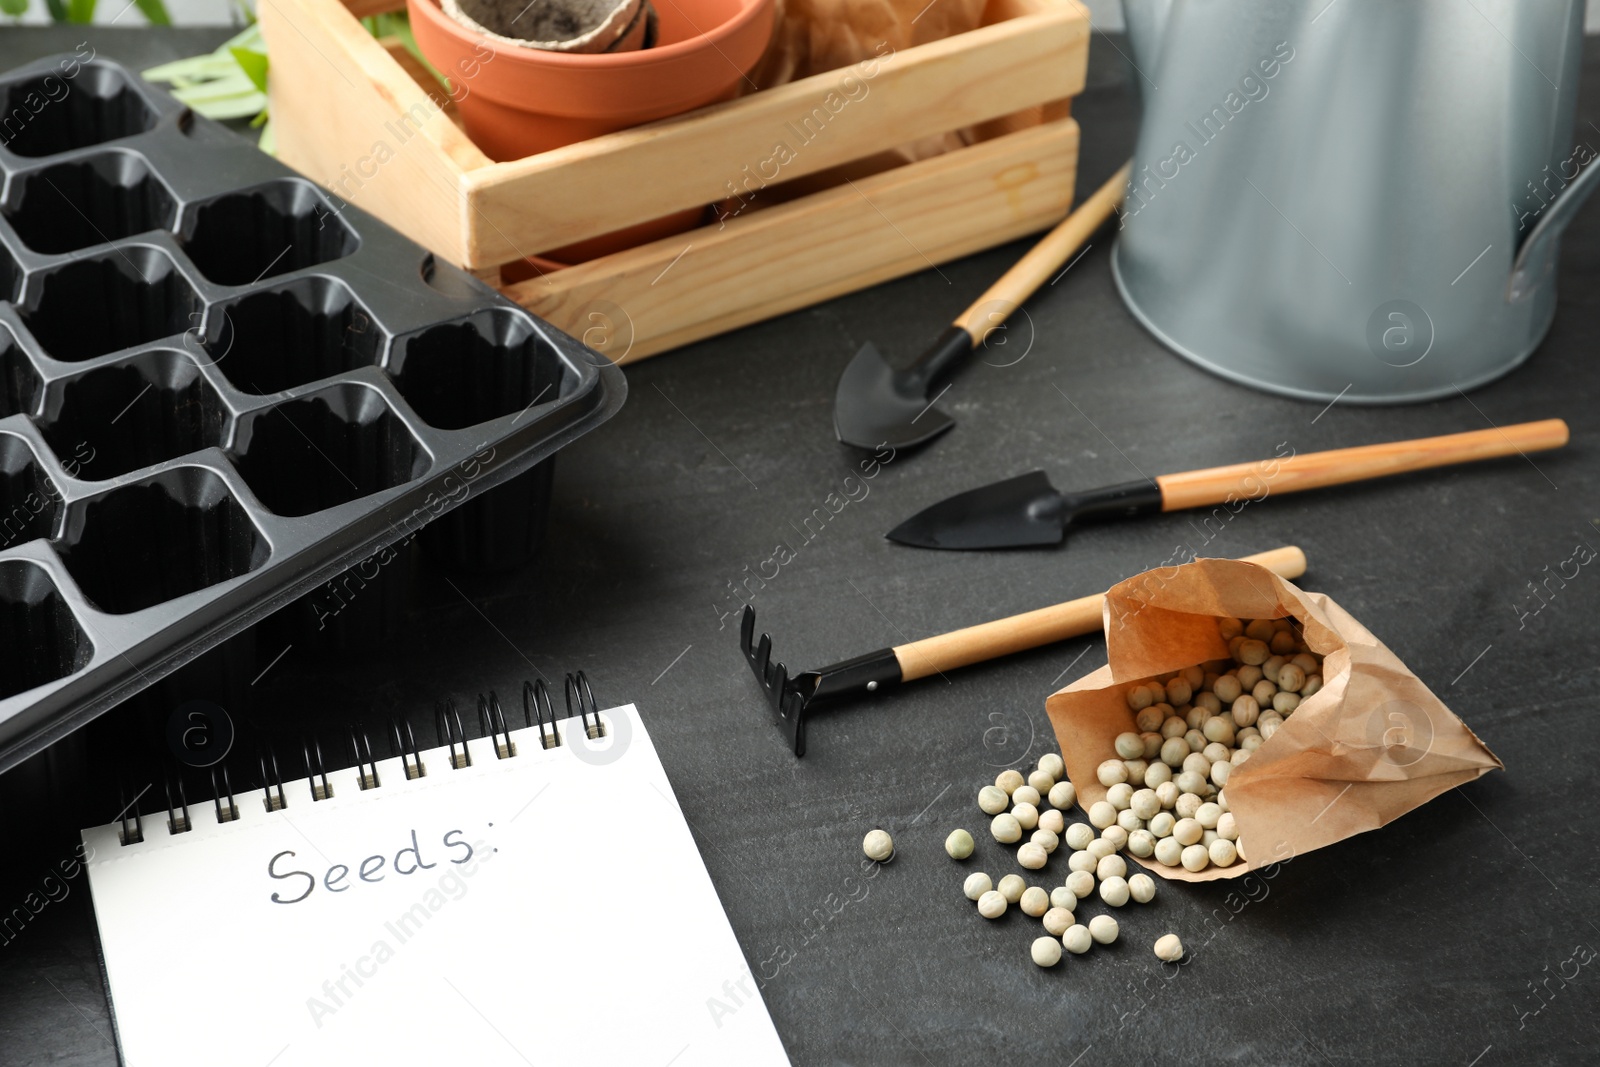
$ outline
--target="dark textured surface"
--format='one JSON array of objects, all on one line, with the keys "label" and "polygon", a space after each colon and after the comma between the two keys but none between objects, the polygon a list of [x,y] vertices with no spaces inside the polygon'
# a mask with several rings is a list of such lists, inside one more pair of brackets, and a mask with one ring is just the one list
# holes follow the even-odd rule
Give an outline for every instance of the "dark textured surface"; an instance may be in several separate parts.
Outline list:
[{"label": "dark textured surface", "polygon": [[[833,381],[864,340],[908,359],[1024,248],[1015,244],[632,367],[629,403],[611,424],[563,454],[545,564],[509,578],[448,578],[419,568],[416,603],[384,655],[338,654],[307,639],[255,648],[245,713],[277,722],[339,721],[375,707],[424,705],[435,695],[514,690],[531,671],[590,670],[603,701],[638,701],[786,1046],[796,1063],[1477,1063],[1592,1063],[1600,1033],[1600,959],[1573,968],[1600,947],[1600,852],[1593,837],[1593,694],[1600,681],[1600,577],[1588,565],[1536,615],[1528,586],[1586,542],[1600,549],[1596,416],[1600,208],[1579,216],[1563,248],[1561,308],[1549,340],[1524,369],[1468,398],[1389,411],[1306,404],[1245,392],[1176,361],[1141,331],[1115,298],[1104,236],[1011,330],[1007,346],[1033,345],[1013,366],[972,366],[943,400],[960,426],[925,454],[896,458],[808,542],[797,529],[853,469],[830,435]],[[781,746],[736,647],[735,583],[753,573],[783,540],[799,551],[754,597],[782,659],[803,667],[1092,591],[1167,558],[1179,544],[1230,555],[1298,542],[1312,561],[1305,586],[1327,592],[1380,636],[1487,741],[1508,765],[1381,830],[1296,859],[1243,893],[1162,883],[1154,905],[1122,909],[1123,940],[1045,973],[1026,959],[1037,925],[1019,914],[983,922],[958,890],[966,869],[1005,873],[1013,861],[986,839],[973,794],[1001,768],[1051,746],[1042,700],[1056,685],[1106,662],[1102,641],[1088,638],[933,680],[815,720],[809,757],[798,763]],[[946,493],[1043,465],[1063,488],[1263,456],[1286,440],[1299,452],[1560,415],[1572,424],[1574,445],[1556,454],[1270,501],[1244,510],[1208,545],[1182,514],[1079,532],[1065,549],[998,554],[929,554],[886,543],[882,531]],[[0,1061],[100,1065],[115,1061],[82,884],[0,951]],[[1089,90],[1074,109],[1085,129],[1081,188],[1100,183],[1131,146],[1133,106],[1117,53],[1096,41]],[[96,33],[97,48],[136,67],[210,46],[218,35]],[[62,835],[5,850],[6,882],[25,885],[72,845]],[[900,857],[869,882],[859,878],[860,837],[875,824],[895,830]],[[0,35],[0,68],[76,43],[68,35],[13,31]],[[1190,965],[1166,981],[1149,945],[1170,929],[1191,948]],[[1590,43],[1579,129],[1600,118],[1600,47]],[[958,824],[981,838],[974,860],[954,865],[940,842]],[[60,794],[73,786],[66,771],[44,776]],[[29,817],[15,805],[2,814],[8,829]],[[181,908],[160,920],[184,937]]]}]

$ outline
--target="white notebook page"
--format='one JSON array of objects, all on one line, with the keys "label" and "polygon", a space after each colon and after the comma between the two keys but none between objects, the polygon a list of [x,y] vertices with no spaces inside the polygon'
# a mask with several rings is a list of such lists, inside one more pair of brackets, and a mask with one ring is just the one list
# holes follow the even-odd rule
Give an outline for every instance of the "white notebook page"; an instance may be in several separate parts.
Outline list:
[{"label": "white notebook page", "polygon": [[267,812],[261,791],[236,796],[240,819],[219,825],[211,802],[190,806],[193,831],[172,836],[161,814],[143,819],[143,843],[121,846],[116,824],[86,830],[89,878],[121,1050],[128,1067],[352,1065],[605,1063],[659,1065],[788,1063],[643,723],[630,705],[603,713],[608,736],[591,742],[575,718],[560,721],[564,745],[544,750],[534,729],[512,731],[518,756],[497,760],[489,738],[471,741],[473,767],[452,770],[444,748],[423,751],[426,776],[408,781],[398,759],[378,761],[380,787],[361,791],[354,768],[328,773],[334,797],[313,803],[306,779],[285,782],[286,809]]}]

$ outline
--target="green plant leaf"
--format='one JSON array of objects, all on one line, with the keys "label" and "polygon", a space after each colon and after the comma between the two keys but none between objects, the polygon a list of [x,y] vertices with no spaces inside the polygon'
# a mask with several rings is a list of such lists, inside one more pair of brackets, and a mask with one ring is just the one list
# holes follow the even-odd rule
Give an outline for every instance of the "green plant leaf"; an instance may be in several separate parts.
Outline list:
[{"label": "green plant leaf", "polygon": [[163,0],[133,0],[134,4],[151,25],[166,26],[171,24],[171,19],[165,7]]},{"label": "green plant leaf", "polygon": [[96,5],[96,0],[67,0],[66,21],[79,24],[86,24],[92,21]]},{"label": "green plant leaf", "polygon": [[259,91],[265,92],[267,88],[267,79],[269,63],[267,55],[263,52],[253,51],[245,48],[235,47],[229,50],[240,68]]},{"label": "green plant leaf", "polygon": [[28,0],[0,0],[0,11],[7,15],[14,16],[21,16],[26,10],[28,6]]},{"label": "green plant leaf", "polygon": [[67,21],[67,11],[63,0],[46,0],[46,6],[52,20],[59,23]]}]

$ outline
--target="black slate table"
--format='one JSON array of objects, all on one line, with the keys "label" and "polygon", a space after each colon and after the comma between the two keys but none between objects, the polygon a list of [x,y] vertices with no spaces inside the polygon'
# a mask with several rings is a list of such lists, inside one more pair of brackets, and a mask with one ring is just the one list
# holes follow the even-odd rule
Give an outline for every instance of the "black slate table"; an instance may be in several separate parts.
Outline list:
[{"label": "black slate table", "polygon": [[[236,712],[286,726],[346,722],[377,706],[410,706],[420,726],[435,696],[517,691],[524,676],[587,669],[604,700],[638,702],[789,1054],[796,1063],[957,1063],[1596,1063],[1600,1030],[1600,964],[1574,965],[1600,948],[1594,710],[1600,682],[1600,573],[1587,566],[1532,615],[1530,588],[1582,544],[1598,547],[1600,209],[1591,207],[1573,224],[1562,249],[1560,310],[1547,342],[1525,367],[1466,398],[1391,410],[1292,402],[1236,388],[1175,359],[1138,328],[1115,294],[1107,264],[1109,234],[1032,302],[1004,352],[962,374],[944,400],[960,427],[924,455],[898,457],[809,538],[804,523],[854,469],[831,435],[831,390],[844,363],[865,340],[905,359],[1024,250],[1020,242],[715,339],[629,369],[631,397],[617,419],[561,456],[550,537],[541,563],[511,576],[470,577],[419,569],[413,603],[378,654],[261,639],[242,656],[260,674]],[[1574,442],[1563,452],[1282,499],[1246,509],[1203,549],[1222,556],[1299,543],[1311,559],[1305,586],[1327,592],[1364,622],[1471,725],[1508,765],[1377,831],[1292,860],[1241,907],[1224,886],[1162,885],[1155,905],[1124,911],[1122,941],[1046,972],[1028,962],[1033,920],[980,921],[958,887],[968,867],[1004,870],[973,797],[1001,768],[1053,748],[1043,698],[1106,660],[1102,640],[1090,637],[955,673],[817,718],[803,763],[783,749],[736,647],[741,585],[783,541],[799,550],[774,578],[746,586],[783,659],[801,667],[1096,591],[1201,540],[1184,514],[1082,532],[1065,550],[943,555],[895,547],[880,534],[912,511],[953,491],[1040,466],[1083,486],[1265,455],[1283,441],[1300,452],[1550,417],[1568,419]],[[79,888],[0,949],[0,1062],[95,1065],[115,1062],[86,891]],[[63,761],[50,773],[9,776],[4,881],[23,888],[71,841],[71,820],[39,813],[94,791]],[[1085,131],[1079,190],[1098,185],[1130,151],[1136,115],[1123,60],[1099,38],[1077,114]],[[221,31],[7,30],[0,37],[0,68],[90,40],[100,53],[139,68],[215,46]],[[894,829],[901,856],[869,883],[856,880],[862,834],[876,824]],[[1167,981],[1149,946],[1170,929],[1192,946],[1190,965]],[[1600,121],[1600,46],[1589,44],[1578,130]],[[942,839],[957,824],[979,831],[979,855],[963,868],[943,856]],[[184,937],[181,912],[158,918]]]}]

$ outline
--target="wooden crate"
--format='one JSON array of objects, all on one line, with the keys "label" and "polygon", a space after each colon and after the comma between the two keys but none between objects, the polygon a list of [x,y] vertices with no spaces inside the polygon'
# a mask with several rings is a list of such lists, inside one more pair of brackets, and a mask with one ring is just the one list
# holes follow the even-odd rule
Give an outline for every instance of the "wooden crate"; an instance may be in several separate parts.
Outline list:
[{"label": "wooden crate", "polygon": [[1075,0],[990,0],[984,26],[970,32],[900,51],[883,60],[859,97],[781,169],[783,182],[815,175],[920,138],[975,126],[982,137],[967,147],[856,179],[528,280],[502,284],[502,265],[681,210],[724,200],[745,168],[772,155],[775,134],[839,93],[843,71],[828,72],[673,118],[512,161],[490,161],[465,135],[438,84],[394,41],[375,41],[357,18],[400,7],[396,0],[259,0],[258,12],[271,57],[270,98],[280,158],[336,194],[383,219],[439,255],[498,285],[513,299],[621,363],[913,272],[1046,228],[1064,216],[1072,202],[1079,134],[1068,105],[1084,83],[1089,31],[1087,10]]}]

